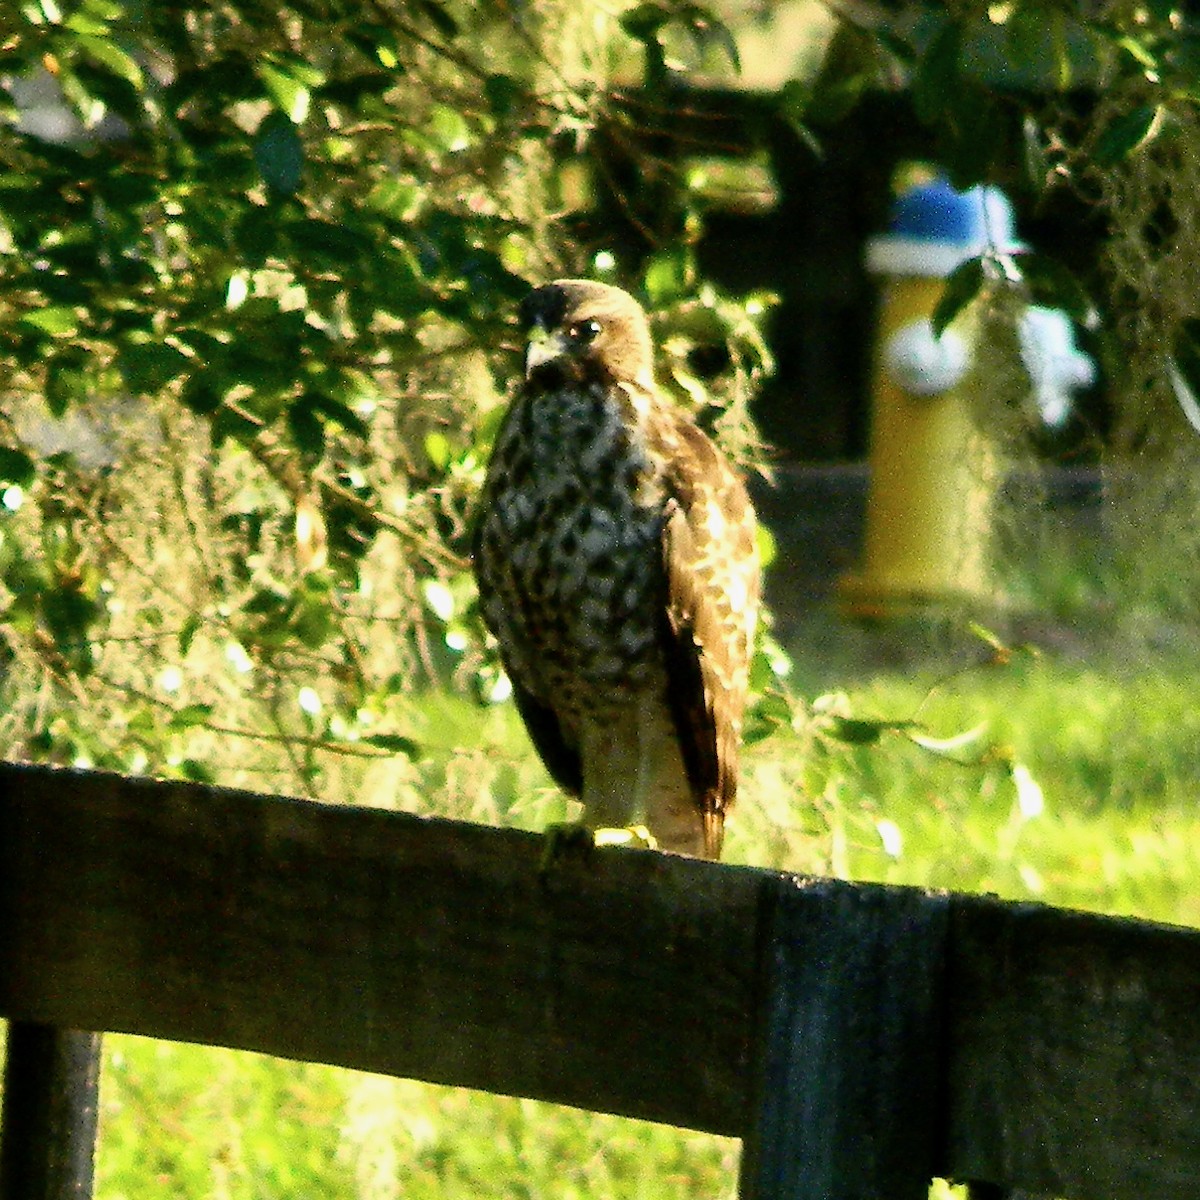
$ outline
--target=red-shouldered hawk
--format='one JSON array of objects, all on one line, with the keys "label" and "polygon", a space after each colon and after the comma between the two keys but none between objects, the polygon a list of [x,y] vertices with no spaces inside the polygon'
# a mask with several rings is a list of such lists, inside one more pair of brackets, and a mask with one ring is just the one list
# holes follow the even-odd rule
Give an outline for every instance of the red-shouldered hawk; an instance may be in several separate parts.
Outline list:
[{"label": "red-shouldered hawk", "polygon": [[474,546],[483,619],[494,634],[530,737],[557,784],[583,801],[585,824],[594,829],[644,823],[663,849],[716,859],[721,853],[725,814],[737,794],[739,743],[758,606],[759,572],[754,513],[739,474],[690,416],[659,392],[654,382],[652,341],[644,313],[631,296],[615,287],[583,280],[560,280],[536,289],[521,306],[529,337],[525,378],[499,432],[484,486]]}]

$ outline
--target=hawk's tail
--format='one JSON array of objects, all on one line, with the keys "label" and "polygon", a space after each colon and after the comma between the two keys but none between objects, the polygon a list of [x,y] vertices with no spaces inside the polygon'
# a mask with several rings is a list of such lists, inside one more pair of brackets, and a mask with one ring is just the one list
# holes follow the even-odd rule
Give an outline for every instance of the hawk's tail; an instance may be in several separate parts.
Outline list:
[{"label": "hawk's tail", "polygon": [[702,814],[703,823],[704,853],[705,857],[711,860],[716,861],[720,859],[724,840],[724,812],[718,809],[710,809]]}]

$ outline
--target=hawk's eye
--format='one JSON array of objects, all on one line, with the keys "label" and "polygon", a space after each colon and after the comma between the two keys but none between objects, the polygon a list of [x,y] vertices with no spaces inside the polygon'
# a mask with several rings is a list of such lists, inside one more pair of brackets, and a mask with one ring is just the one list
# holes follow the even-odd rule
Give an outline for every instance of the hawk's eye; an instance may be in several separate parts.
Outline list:
[{"label": "hawk's eye", "polygon": [[568,335],[572,341],[579,345],[588,345],[596,338],[601,331],[601,324],[594,320],[589,320],[571,326],[568,331]]}]

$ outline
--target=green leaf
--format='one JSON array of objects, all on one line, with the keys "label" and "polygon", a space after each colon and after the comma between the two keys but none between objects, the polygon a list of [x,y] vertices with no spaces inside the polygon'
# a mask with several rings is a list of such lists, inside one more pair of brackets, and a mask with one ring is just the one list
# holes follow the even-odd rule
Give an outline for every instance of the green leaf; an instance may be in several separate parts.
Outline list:
[{"label": "green leaf", "polygon": [[361,738],[362,743],[409,757],[415,757],[420,751],[420,745],[412,739],[399,734],[373,734]]},{"label": "green leaf", "polygon": [[333,80],[322,85],[318,92],[321,99],[358,111],[363,111],[366,102],[377,103],[380,96],[395,84],[395,78],[391,73],[378,70],[358,72],[348,77]]},{"label": "green leaf", "polygon": [[307,394],[307,399],[317,413],[352,434],[364,438],[369,436],[370,431],[365,421],[347,403],[321,392],[312,392]]},{"label": "green leaf", "polygon": [[690,254],[686,248],[681,247],[658,252],[651,259],[645,270],[644,283],[648,298],[654,307],[663,307],[677,300],[687,291],[693,266]]},{"label": "green leaf", "polygon": [[139,91],[144,88],[144,74],[138,63],[119,45],[111,37],[95,36],[80,36],[75,39],[77,45],[98,64],[104,67]]},{"label": "green leaf", "polygon": [[856,745],[866,745],[873,744],[879,740],[883,732],[889,726],[886,722],[836,717],[830,728],[831,736],[846,743]]},{"label": "green leaf", "polygon": [[299,189],[304,162],[303,147],[295,126],[284,113],[276,111],[267,115],[259,125],[253,144],[254,159],[262,178],[273,192],[286,197],[293,194]]},{"label": "green leaf", "polygon": [[415,183],[392,177],[388,177],[375,184],[367,195],[366,204],[373,209],[399,221],[407,221],[415,215],[423,190]]},{"label": "green leaf", "polygon": [[188,369],[189,359],[178,350],[163,341],[129,341],[121,346],[118,353],[118,366],[125,384],[133,394],[154,395],[161,391],[165,385]]},{"label": "green leaf", "polygon": [[80,673],[87,673],[92,666],[93,656],[89,636],[89,629],[101,611],[95,600],[85,594],[75,581],[62,584],[41,597],[41,609],[47,627],[60,651]]},{"label": "green leaf", "polygon": [[1133,59],[1135,63],[1146,71],[1154,74],[1158,73],[1160,65],[1156,56],[1148,45],[1129,35],[1116,38],[1116,45]]},{"label": "green leaf", "polygon": [[287,410],[287,422],[292,438],[302,454],[313,459],[319,458],[324,452],[326,439],[324,425],[317,413],[313,402],[307,397],[302,397],[290,405]]},{"label": "green leaf", "polygon": [[740,52],[735,38],[728,25],[707,7],[699,5],[686,5],[682,14],[684,24],[698,51],[704,53],[715,47],[723,53],[735,73],[741,73]]},{"label": "green leaf", "polygon": [[435,430],[427,434],[424,440],[424,449],[427,457],[434,467],[440,470],[444,470],[450,461],[451,447],[449,440],[444,433]]},{"label": "green leaf", "polygon": [[1028,115],[1022,120],[1021,139],[1022,159],[1026,178],[1038,192],[1046,191],[1052,177],[1051,165],[1041,124],[1035,117]]},{"label": "green leaf", "polygon": [[202,622],[199,616],[193,615],[187,618],[178,635],[178,645],[181,656],[186,657],[190,650],[196,635],[202,627]]},{"label": "green leaf", "polygon": [[73,336],[78,333],[79,326],[75,308],[66,306],[49,306],[21,316],[21,323],[38,331],[56,338]]},{"label": "green leaf", "polygon": [[184,707],[174,712],[168,723],[171,728],[178,729],[191,728],[207,724],[211,718],[215,707],[211,704],[205,703],[195,703]]},{"label": "green leaf", "polygon": [[311,94],[308,87],[293,74],[270,63],[263,63],[258,67],[264,86],[278,107],[291,123],[298,125],[307,119],[311,101]]},{"label": "green leaf", "polygon": [[919,119],[926,124],[933,124],[948,110],[953,110],[963,89],[960,65],[962,42],[959,28],[952,19],[946,19],[921,57],[912,85],[912,93],[914,108]]},{"label": "green leaf", "polygon": [[213,784],[217,778],[214,773],[206,764],[194,759],[188,758],[181,761],[178,768],[181,777],[192,782],[203,784]]},{"label": "green leaf", "polygon": [[986,278],[985,266],[982,257],[976,257],[962,263],[948,276],[941,296],[931,318],[932,329],[939,338],[959,314],[979,295]]},{"label": "green leaf", "polygon": [[472,143],[473,139],[470,127],[461,113],[445,105],[436,105],[433,109],[426,127],[426,134],[437,149],[444,153],[458,153],[468,148]]},{"label": "green leaf", "polygon": [[511,75],[496,73],[488,76],[484,83],[484,93],[493,114],[499,117],[508,117],[517,106],[518,101],[526,96],[525,90],[521,83]]},{"label": "green leaf", "polygon": [[262,428],[261,424],[228,406],[221,406],[211,415],[210,434],[213,444],[219,448],[228,438],[245,446],[254,442]]},{"label": "green leaf", "polygon": [[1098,137],[1093,152],[1093,161],[1100,166],[1112,166],[1121,161],[1155,136],[1161,124],[1162,106],[1144,105],[1113,119]]},{"label": "green leaf", "polygon": [[884,732],[896,732],[907,733],[914,729],[919,729],[918,723],[911,720],[874,720],[850,718],[835,716],[829,730],[831,736],[848,744],[857,745],[868,745],[877,742]]},{"label": "green leaf", "polygon": [[181,391],[180,398],[185,406],[200,415],[205,416],[212,414],[221,406],[225,390],[211,371],[201,371],[188,378]]},{"label": "green leaf", "polygon": [[69,347],[55,356],[47,363],[46,394],[47,405],[54,416],[61,417],[74,405],[86,400],[93,390],[93,382],[90,372],[86,370],[85,357],[75,348]]},{"label": "green leaf", "polygon": [[261,587],[242,605],[242,612],[255,616],[271,616],[277,618],[281,617],[290,607],[289,595],[275,587]]},{"label": "green leaf", "polygon": [[33,481],[36,471],[34,463],[30,456],[23,451],[9,447],[0,447],[0,481],[25,487]]},{"label": "green leaf", "polygon": [[443,37],[452,40],[460,34],[460,27],[457,21],[439,0],[417,0],[417,6],[431,21]]},{"label": "green leaf", "polygon": [[1020,253],[1013,260],[1027,286],[1031,302],[1044,307],[1064,310],[1073,319],[1085,324],[1094,320],[1096,311],[1088,294],[1072,270],[1052,257],[1035,253]]}]

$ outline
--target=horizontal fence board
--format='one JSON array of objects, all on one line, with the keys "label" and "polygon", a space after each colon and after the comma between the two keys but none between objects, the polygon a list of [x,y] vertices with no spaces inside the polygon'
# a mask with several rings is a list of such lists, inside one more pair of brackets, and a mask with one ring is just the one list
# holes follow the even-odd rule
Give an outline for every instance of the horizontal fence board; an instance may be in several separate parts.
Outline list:
[{"label": "horizontal fence board", "polygon": [[[537,1098],[740,1136],[753,1127],[756,1021],[768,1010],[766,952],[780,889],[811,888],[813,927],[835,920],[850,891],[900,913],[913,903],[913,890],[803,881],[776,873],[638,852],[566,852],[542,871],[543,838],[519,832],[171,783],[0,764],[0,1018],[216,1044]],[[973,897],[949,896],[945,903],[938,1172],[1086,1200],[1193,1200],[1200,1177],[1200,932]],[[822,934],[823,954],[836,955],[838,938]]]},{"label": "horizontal fence board", "polygon": [[1031,904],[1005,904],[960,896],[952,914],[948,1034],[948,1156],[960,1177],[1014,1181],[1036,1193],[1085,1197],[1194,1198],[1200,1194],[1200,932],[1142,922],[1113,920]]},{"label": "horizontal fence board", "polygon": [[567,853],[542,872],[542,837],[391,813],[101,775],[0,767],[0,952],[0,1015],[66,1026],[203,1042],[526,1096],[731,1133],[741,1125],[755,962],[744,951],[753,944],[762,877],[753,871],[711,872],[696,861],[656,854]]}]

